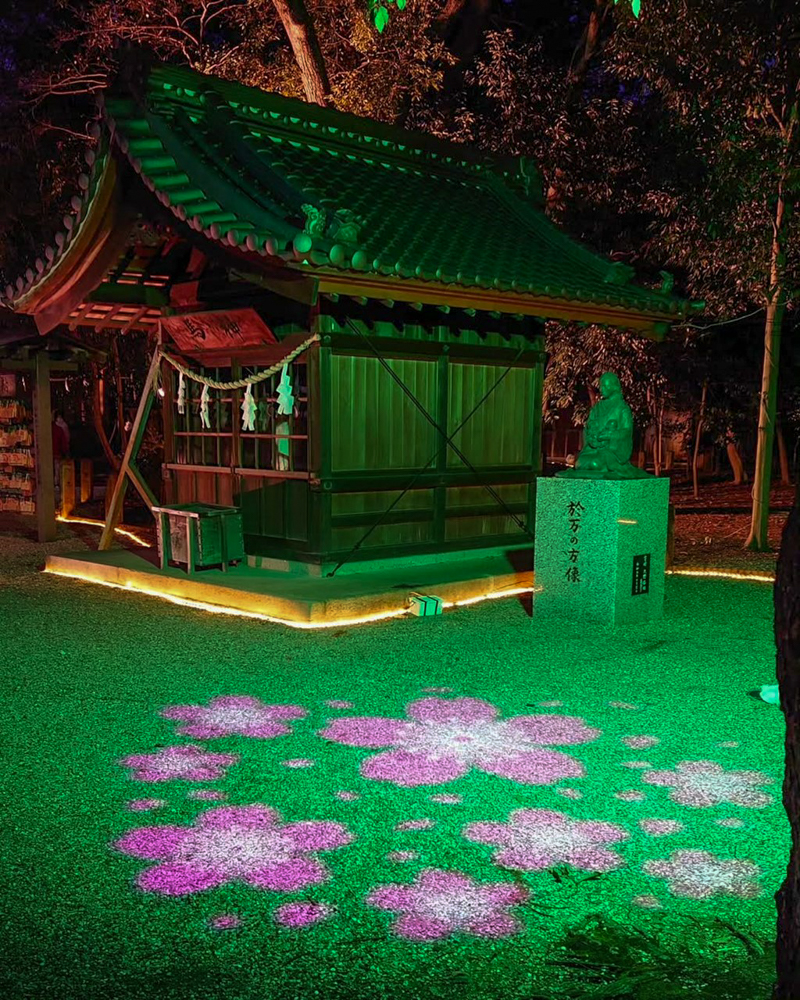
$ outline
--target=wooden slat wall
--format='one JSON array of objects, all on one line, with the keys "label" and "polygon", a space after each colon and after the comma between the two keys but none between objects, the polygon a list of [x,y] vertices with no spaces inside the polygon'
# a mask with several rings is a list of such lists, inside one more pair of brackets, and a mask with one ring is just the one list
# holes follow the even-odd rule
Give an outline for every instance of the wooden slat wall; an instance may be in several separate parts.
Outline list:
[{"label": "wooden slat wall", "polygon": [[[418,469],[423,467],[436,449],[434,429],[376,358],[333,355],[332,360],[332,471],[347,472],[375,469]],[[388,363],[427,411],[435,417],[437,369],[434,361],[389,359]]]},{"label": "wooden slat wall", "polygon": [[[367,512],[374,513],[379,513],[385,510],[396,500],[400,491],[384,491],[371,493],[347,493],[335,494],[332,498],[332,515]],[[407,491],[393,508],[393,511],[408,510],[433,509],[433,491],[429,489]]]},{"label": "wooden slat wall", "polygon": [[[511,370],[454,438],[454,442],[474,466],[529,465],[534,429],[530,422],[531,405],[534,389],[536,369],[529,368]],[[461,364],[453,361],[450,366],[450,388],[448,402],[448,434],[452,432],[505,371],[503,366]],[[448,453],[448,468],[463,467],[464,463],[450,447]]]},{"label": "wooden slat wall", "polygon": [[[412,545],[434,542],[432,521],[402,524],[380,525],[363,541],[360,547],[365,550],[383,546]],[[353,527],[351,528],[334,528],[331,534],[334,551],[347,550],[363,540],[367,527]],[[397,555],[403,554],[397,551]]]},{"label": "wooden slat wall", "polygon": [[175,503],[189,503],[196,502],[223,505],[234,505],[234,477],[229,474],[221,474],[214,472],[199,472],[195,470],[185,470],[175,469],[172,474],[175,485]]}]

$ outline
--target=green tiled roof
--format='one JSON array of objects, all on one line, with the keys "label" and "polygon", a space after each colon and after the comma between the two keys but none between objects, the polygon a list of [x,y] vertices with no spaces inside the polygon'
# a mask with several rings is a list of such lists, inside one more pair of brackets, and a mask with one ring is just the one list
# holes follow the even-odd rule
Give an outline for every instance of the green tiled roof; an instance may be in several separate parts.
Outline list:
[{"label": "green tiled roof", "polygon": [[146,71],[138,83],[119,84],[105,95],[105,117],[114,141],[150,190],[179,218],[205,236],[246,253],[281,259],[289,266],[332,275],[359,272],[365,277],[410,279],[480,292],[487,289],[520,305],[521,299],[582,303],[661,322],[676,321],[688,312],[688,302],[631,284],[632,270],[593,254],[548,221],[540,208],[541,195],[527,161],[487,156],[463,146],[172,67],[158,66]]}]

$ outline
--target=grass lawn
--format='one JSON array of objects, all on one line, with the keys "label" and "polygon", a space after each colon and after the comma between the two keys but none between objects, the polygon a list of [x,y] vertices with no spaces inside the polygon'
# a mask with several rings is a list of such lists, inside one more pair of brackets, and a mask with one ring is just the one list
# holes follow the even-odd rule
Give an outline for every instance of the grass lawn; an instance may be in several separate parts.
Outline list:
[{"label": "grass lawn", "polygon": [[[0,537],[0,600],[4,766],[2,771],[4,924],[0,952],[9,996],[34,1000],[329,998],[523,998],[634,995],[596,990],[593,969],[561,964],[571,931],[596,915],[680,958],[689,951],[713,976],[731,975],[730,994],[717,984],[713,996],[768,997],[771,960],[758,943],[774,938],[774,893],[785,872],[790,832],[780,801],[783,725],[779,710],[746,695],[774,679],[771,590],[767,584],[669,577],[663,621],[607,632],[543,622],[513,599],[470,607],[433,620],[404,619],[348,629],[305,632],[197,611],[38,573],[44,549],[24,540]],[[72,536],[46,550],[76,550]]]}]

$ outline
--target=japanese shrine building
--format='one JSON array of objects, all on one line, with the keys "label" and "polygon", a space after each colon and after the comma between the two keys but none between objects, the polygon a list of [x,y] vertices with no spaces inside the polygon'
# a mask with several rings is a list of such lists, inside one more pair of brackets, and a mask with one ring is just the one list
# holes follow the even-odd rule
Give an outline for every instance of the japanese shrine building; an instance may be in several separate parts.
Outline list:
[{"label": "japanese shrine building", "polygon": [[179,414],[177,371],[161,359],[165,451],[163,496],[152,500],[240,505],[248,556],[323,569],[360,560],[531,547],[537,476],[540,472],[545,319],[573,320],[638,331],[657,340],[688,313],[689,303],[633,284],[633,271],[588,251],[544,218],[539,176],[527,160],[484,155],[466,147],[172,67],[156,66],[126,74],[104,96],[98,140],[62,231],[31,268],[4,292],[3,305],[34,317],[41,333],[115,328],[151,330],[153,344],[187,369],[225,383],[260,371],[303,349],[289,364],[294,399],[288,416],[276,407],[277,376],[253,385],[254,428],[242,429],[242,389],[208,392],[208,426],[203,425],[199,385],[187,378]]}]

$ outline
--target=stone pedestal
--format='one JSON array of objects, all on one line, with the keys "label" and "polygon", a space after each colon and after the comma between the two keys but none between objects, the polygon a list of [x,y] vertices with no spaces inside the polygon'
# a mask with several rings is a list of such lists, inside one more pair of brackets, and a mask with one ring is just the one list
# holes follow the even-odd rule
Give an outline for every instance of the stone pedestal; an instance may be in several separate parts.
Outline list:
[{"label": "stone pedestal", "polygon": [[540,478],[537,482],[537,510],[535,530],[534,580],[536,589],[534,614],[596,623],[623,624],[656,619],[662,616],[668,519],[669,479],[653,478],[622,481]]}]

